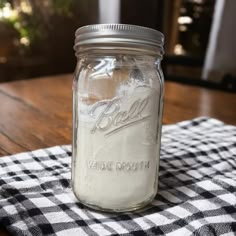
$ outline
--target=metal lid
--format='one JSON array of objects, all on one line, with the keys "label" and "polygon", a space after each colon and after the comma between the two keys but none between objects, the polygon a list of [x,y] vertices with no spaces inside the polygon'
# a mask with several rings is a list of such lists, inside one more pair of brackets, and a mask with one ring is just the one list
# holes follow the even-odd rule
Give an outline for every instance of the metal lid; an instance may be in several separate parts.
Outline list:
[{"label": "metal lid", "polygon": [[160,32],[156,30],[149,28],[139,26],[122,24],[97,24],[93,25],[90,25],[82,27],[77,30],[75,34],[76,38],[75,39],[75,44],[74,48],[75,50],[79,47],[83,45],[96,44],[105,44],[109,43],[121,45],[124,44],[134,44],[139,45],[141,44],[146,46],[159,47],[163,48],[164,40],[164,35]]}]

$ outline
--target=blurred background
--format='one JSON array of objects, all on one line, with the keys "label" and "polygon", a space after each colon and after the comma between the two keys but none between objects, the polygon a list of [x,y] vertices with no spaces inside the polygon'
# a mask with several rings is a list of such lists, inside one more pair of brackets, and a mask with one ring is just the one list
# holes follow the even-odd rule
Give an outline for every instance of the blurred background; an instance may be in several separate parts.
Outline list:
[{"label": "blurred background", "polygon": [[0,0],[0,82],[10,81],[28,78],[74,72],[76,61],[73,50],[74,34],[76,29],[84,25],[99,23],[122,23],[139,25],[161,30],[165,35],[165,58],[162,63],[166,79],[179,82],[232,91],[236,91],[236,48],[234,44],[236,40],[236,22],[235,18],[236,6],[236,0],[148,0],[144,1],[130,0]]}]

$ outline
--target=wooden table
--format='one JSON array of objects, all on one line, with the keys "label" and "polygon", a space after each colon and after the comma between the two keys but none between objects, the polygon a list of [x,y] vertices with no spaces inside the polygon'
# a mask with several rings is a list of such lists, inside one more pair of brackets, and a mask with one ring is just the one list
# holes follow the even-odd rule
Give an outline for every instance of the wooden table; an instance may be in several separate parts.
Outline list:
[{"label": "wooden table", "polygon": [[[71,106],[72,92],[72,75],[62,75],[58,76],[6,83],[0,84],[0,156],[41,148],[49,147],[54,145],[71,144],[72,112]],[[169,124],[201,116],[209,116],[220,119],[227,123],[236,125],[236,94],[232,94],[220,91],[210,90],[203,88],[184,85],[171,82],[166,82],[165,89],[165,105],[163,121],[164,124]],[[0,230],[0,236],[7,235]]]},{"label": "wooden table", "polygon": [[[72,75],[62,75],[60,76],[48,77],[36,79],[19,81],[0,84],[0,156],[57,145],[71,143],[72,113]],[[236,94],[179,84],[171,82],[166,82],[165,87],[165,101],[163,123],[168,124],[200,116],[211,116],[223,120],[224,122],[236,125]]]}]

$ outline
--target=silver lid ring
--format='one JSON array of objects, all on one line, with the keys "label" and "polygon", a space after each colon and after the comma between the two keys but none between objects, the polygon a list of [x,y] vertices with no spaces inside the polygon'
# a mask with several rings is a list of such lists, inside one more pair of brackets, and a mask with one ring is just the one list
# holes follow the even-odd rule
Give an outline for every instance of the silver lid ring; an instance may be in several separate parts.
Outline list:
[{"label": "silver lid ring", "polygon": [[132,25],[120,24],[98,24],[94,25],[90,25],[79,28],[74,35],[76,36],[74,49],[77,50],[81,46],[93,44],[106,44],[110,43],[119,45],[126,44],[139,44],[147,46],[157,47],[162,48],[164,43],[164,35],[160,32],[156,30],[144,27]]}]

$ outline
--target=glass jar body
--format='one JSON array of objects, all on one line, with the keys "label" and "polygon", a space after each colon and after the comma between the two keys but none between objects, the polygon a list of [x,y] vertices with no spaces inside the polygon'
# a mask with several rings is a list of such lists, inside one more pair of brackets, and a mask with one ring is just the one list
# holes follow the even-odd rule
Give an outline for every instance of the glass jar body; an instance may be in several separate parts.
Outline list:
[{"label": "glass jar body", "polygon": [[135,210],[143,207],[153,200],[157,192],[160,149],[161,128],[163,104],[163,77],[160,65],[161,58],[154,52],[138,50],[131,50],[127,48],[99,49],[91,48],[80,53],[79,52],[73,87],[73,136],[72,159],[72,188],[79,201],[85,205],[99,210],[119,212]]}]

